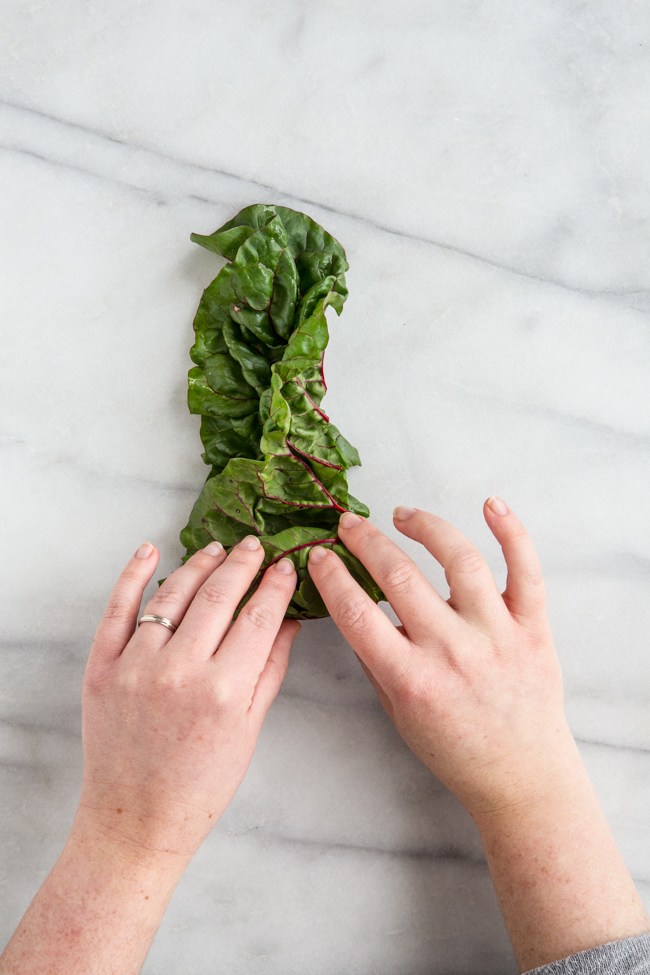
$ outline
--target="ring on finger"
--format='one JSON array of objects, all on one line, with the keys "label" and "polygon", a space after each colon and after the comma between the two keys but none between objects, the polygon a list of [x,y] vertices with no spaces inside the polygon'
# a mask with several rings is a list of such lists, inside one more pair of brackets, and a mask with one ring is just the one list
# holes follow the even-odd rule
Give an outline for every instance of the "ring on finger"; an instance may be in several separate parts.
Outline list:
[{"label": "ring on finger", "polygon": [[145,622],[151,622],[158,623],[168,628],[173,633],[176,631],[177,627],[172,621],[163,617],[155,615],[143,615],[138,621],[138,627]]}]

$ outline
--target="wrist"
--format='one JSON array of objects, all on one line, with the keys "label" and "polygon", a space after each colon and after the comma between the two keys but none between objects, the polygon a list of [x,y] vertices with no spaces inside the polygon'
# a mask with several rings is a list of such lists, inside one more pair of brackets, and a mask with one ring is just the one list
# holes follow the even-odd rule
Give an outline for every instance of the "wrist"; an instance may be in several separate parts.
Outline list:
[{"label": "wrist", "polygon": [[133,834],[127,829],[121,829],[108,825],[91,811],[80,807],[77,811],[64,851],[65,855],[92,863],[101,863],[109,866],[114,873],[118,873],[125,886],[132,880],[136,885],[141,880],[151,879],[160,890],[173,889],[191,860],[191,856],[149,841],[145,838]]},{"label": "wrist", "polygon": [[108,971],[139,972],[184,866],[179,857],[171,857],[143,849],[107,833],[82,814],[77,816],[67,842],[58,860],[34,899],[2,956],[0,971],[9,975],[36,975],[45,971],[54,975],[101,975]]},{"label": "wrist", "polygon": [[491,806],[472,811],[506,924],[521,970],[526,971],[599,945],[641,934],[649,929],[648,917],[612,835],[594,789],[574,742],[573,747],[560,755],[539,778],[534,789],[527,782],[518,800],[500,796]]},{"label": "wrist", "polygon": [[75,815],[70,839],[88,846],[95,844],[110,856],[130,864],[135,869],[143,869],[166,875],[180,877],[216,820],[203,811],[187,805],[180,809],[161,802],[143,801],[139,795],[132,795],[124,791],[118,797],[101,795],[82,789],[82,795]]},{"label": "wrist", "polygon": [[519,750],[518,754],[499,761],[498,767],[494,765],[483,770],[482,780],[475,781],[465,797],[459,797],[476,823],[480,831],[497,824],[533,814],[536,809],[549,810],[558,802],[563,802],[569,794],[574,797],[595,796],[592,786],[576,744],[567,724],[558,726],[544,741],[536,740],[535,746]]}]

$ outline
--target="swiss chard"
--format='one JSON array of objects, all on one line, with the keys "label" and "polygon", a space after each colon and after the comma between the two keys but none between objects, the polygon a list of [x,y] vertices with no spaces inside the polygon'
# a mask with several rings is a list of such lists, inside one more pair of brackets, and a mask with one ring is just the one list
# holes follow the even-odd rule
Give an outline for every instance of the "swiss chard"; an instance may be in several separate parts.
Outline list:
[{"label": "swiss chard", "polygon": [[226,258],[228,262],[203,294],[194,322],[196,339],[190,353],[195,366],[188,374],[190,412],[200,414],[204,461],[212,468],[180,538],[187,550],[186,559],[215,538],[228,549],[249,534],[257,534],[266,554],[261,569],[241,605],[253,594],[266,567],[284,556],[293,559],[299,582],[286,615],[301,620],[329,615],[307,571],[308,554],[313,545],[325,545],[338,553],[355,579],[376,602],[384,596],[363,565],[344,547],[336,534],[340,513],[348,509],[367,517],[368,508],[349,494],[345,470],[361,463],[358,454],[320,408],[326,390],[322,361],[329,338],[325,309],[330,305],[340,314],[348,294],[344,276],[348,266],[342,246],[307,215],[281,206],[249,205],[211,236],[192,234],[190,239]]}]

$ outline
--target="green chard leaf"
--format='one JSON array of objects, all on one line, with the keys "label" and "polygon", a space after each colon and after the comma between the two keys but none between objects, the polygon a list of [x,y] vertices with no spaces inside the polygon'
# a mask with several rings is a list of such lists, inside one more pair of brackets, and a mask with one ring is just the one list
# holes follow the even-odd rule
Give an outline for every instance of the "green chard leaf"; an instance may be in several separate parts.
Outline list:
[{"label": "green chard leaf", "polygon": [[247,207],[211,235],[191,234],[192,240],[229,261],[203,293],[194,322],[196,339],[190,354],[195,365],[188,374],[188,403],[191,412],[201,415],[202,457],[211,469],[180,538],[187,550],[184,560],[216,538],[229,550],[248,534],[258,534],[265,553],[263,565],[238,609],[254,594],[266,567],[284,556],[293,560],[299,580],[286,615],[298,619],[320,618],[329,614],[307,571],[308,553],[314,545],[326,545],[339,555],[356,581],[375,602],[385,598],[366,569],[343,545],[337,535],[340,513],[349,509],[367,518],[369,509],[349,493],[345,470],[361,464],[357,450],[345,439],[320,406],[326,391],[322,362],[329,338],[325,309],[331,305],[340,316],[348,294],[345,277],[348,266],[343,247],[309,216],[284,207],[257,204]]},{"label": "green chard leaf", "polygon": [[249,457],[253,459],[261,459],[259,444],[261,432],[261,423],[259,423],[259,416],[256,412],[242,419],[246,420],[257,421],[248,436],[235,429],[234,424],[243,422],[232,417],[202,416],[201,425],[201,439],[205,449],[203,456],[204,462],[213,466],[221,468],[225,467],[229,460],[234,457]]}]

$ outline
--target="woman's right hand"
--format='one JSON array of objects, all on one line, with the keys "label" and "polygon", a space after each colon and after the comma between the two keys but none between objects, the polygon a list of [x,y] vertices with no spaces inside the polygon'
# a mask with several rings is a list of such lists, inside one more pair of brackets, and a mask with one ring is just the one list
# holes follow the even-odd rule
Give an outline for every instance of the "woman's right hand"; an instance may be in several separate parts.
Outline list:
[{"label": "woman's right hand", "polygon": [[486,501],[483,515],[502,548],[508,568],[507,587],[501,594],[481,554],[460,531],[436,516],[415,509],[396,508],[395,525],[405,535],[423,544],[444,568],[451,594],[446,602],[407,555],[368,521],[346,512],[340,520],[340,537],[378,582],[402,624],[396,628],[351,577],[334,552],[313,547],[308,569],[332,616],[355,651],[394,724],[414,752],[466,806],[478,826],[501,909],[522,972],[596,946],[650,931],[650,921],[612,836],[564,715],[561,673],[546,615],[542,572],[533,544],[518,519],[499,498]]},{"label": "woman's right hand", "polygon": [[472,814],[533,800],[568,756],[573,757],[573,741],[564,716],[561,672],[545,610],[545,594],[541,568],[532,542],[513,512],[493,510],[501,499],[490,499],[484,506],[485,519],[502,547],[508,568],[507,587],[502,595],[479,550],[456,527],[425,511],[397,508],[394,522],[399,531],[424,545],[444,568],[451,595],[446,602],[407,555],[368,521],[348,512],[341,517],[340,537],[377,580],[403,626],[397,628],[357,585],[335,554],[320,547],[312,549],[309,570],[334,620],[359,657],[392,721],[416,755],[455,793]]}]

